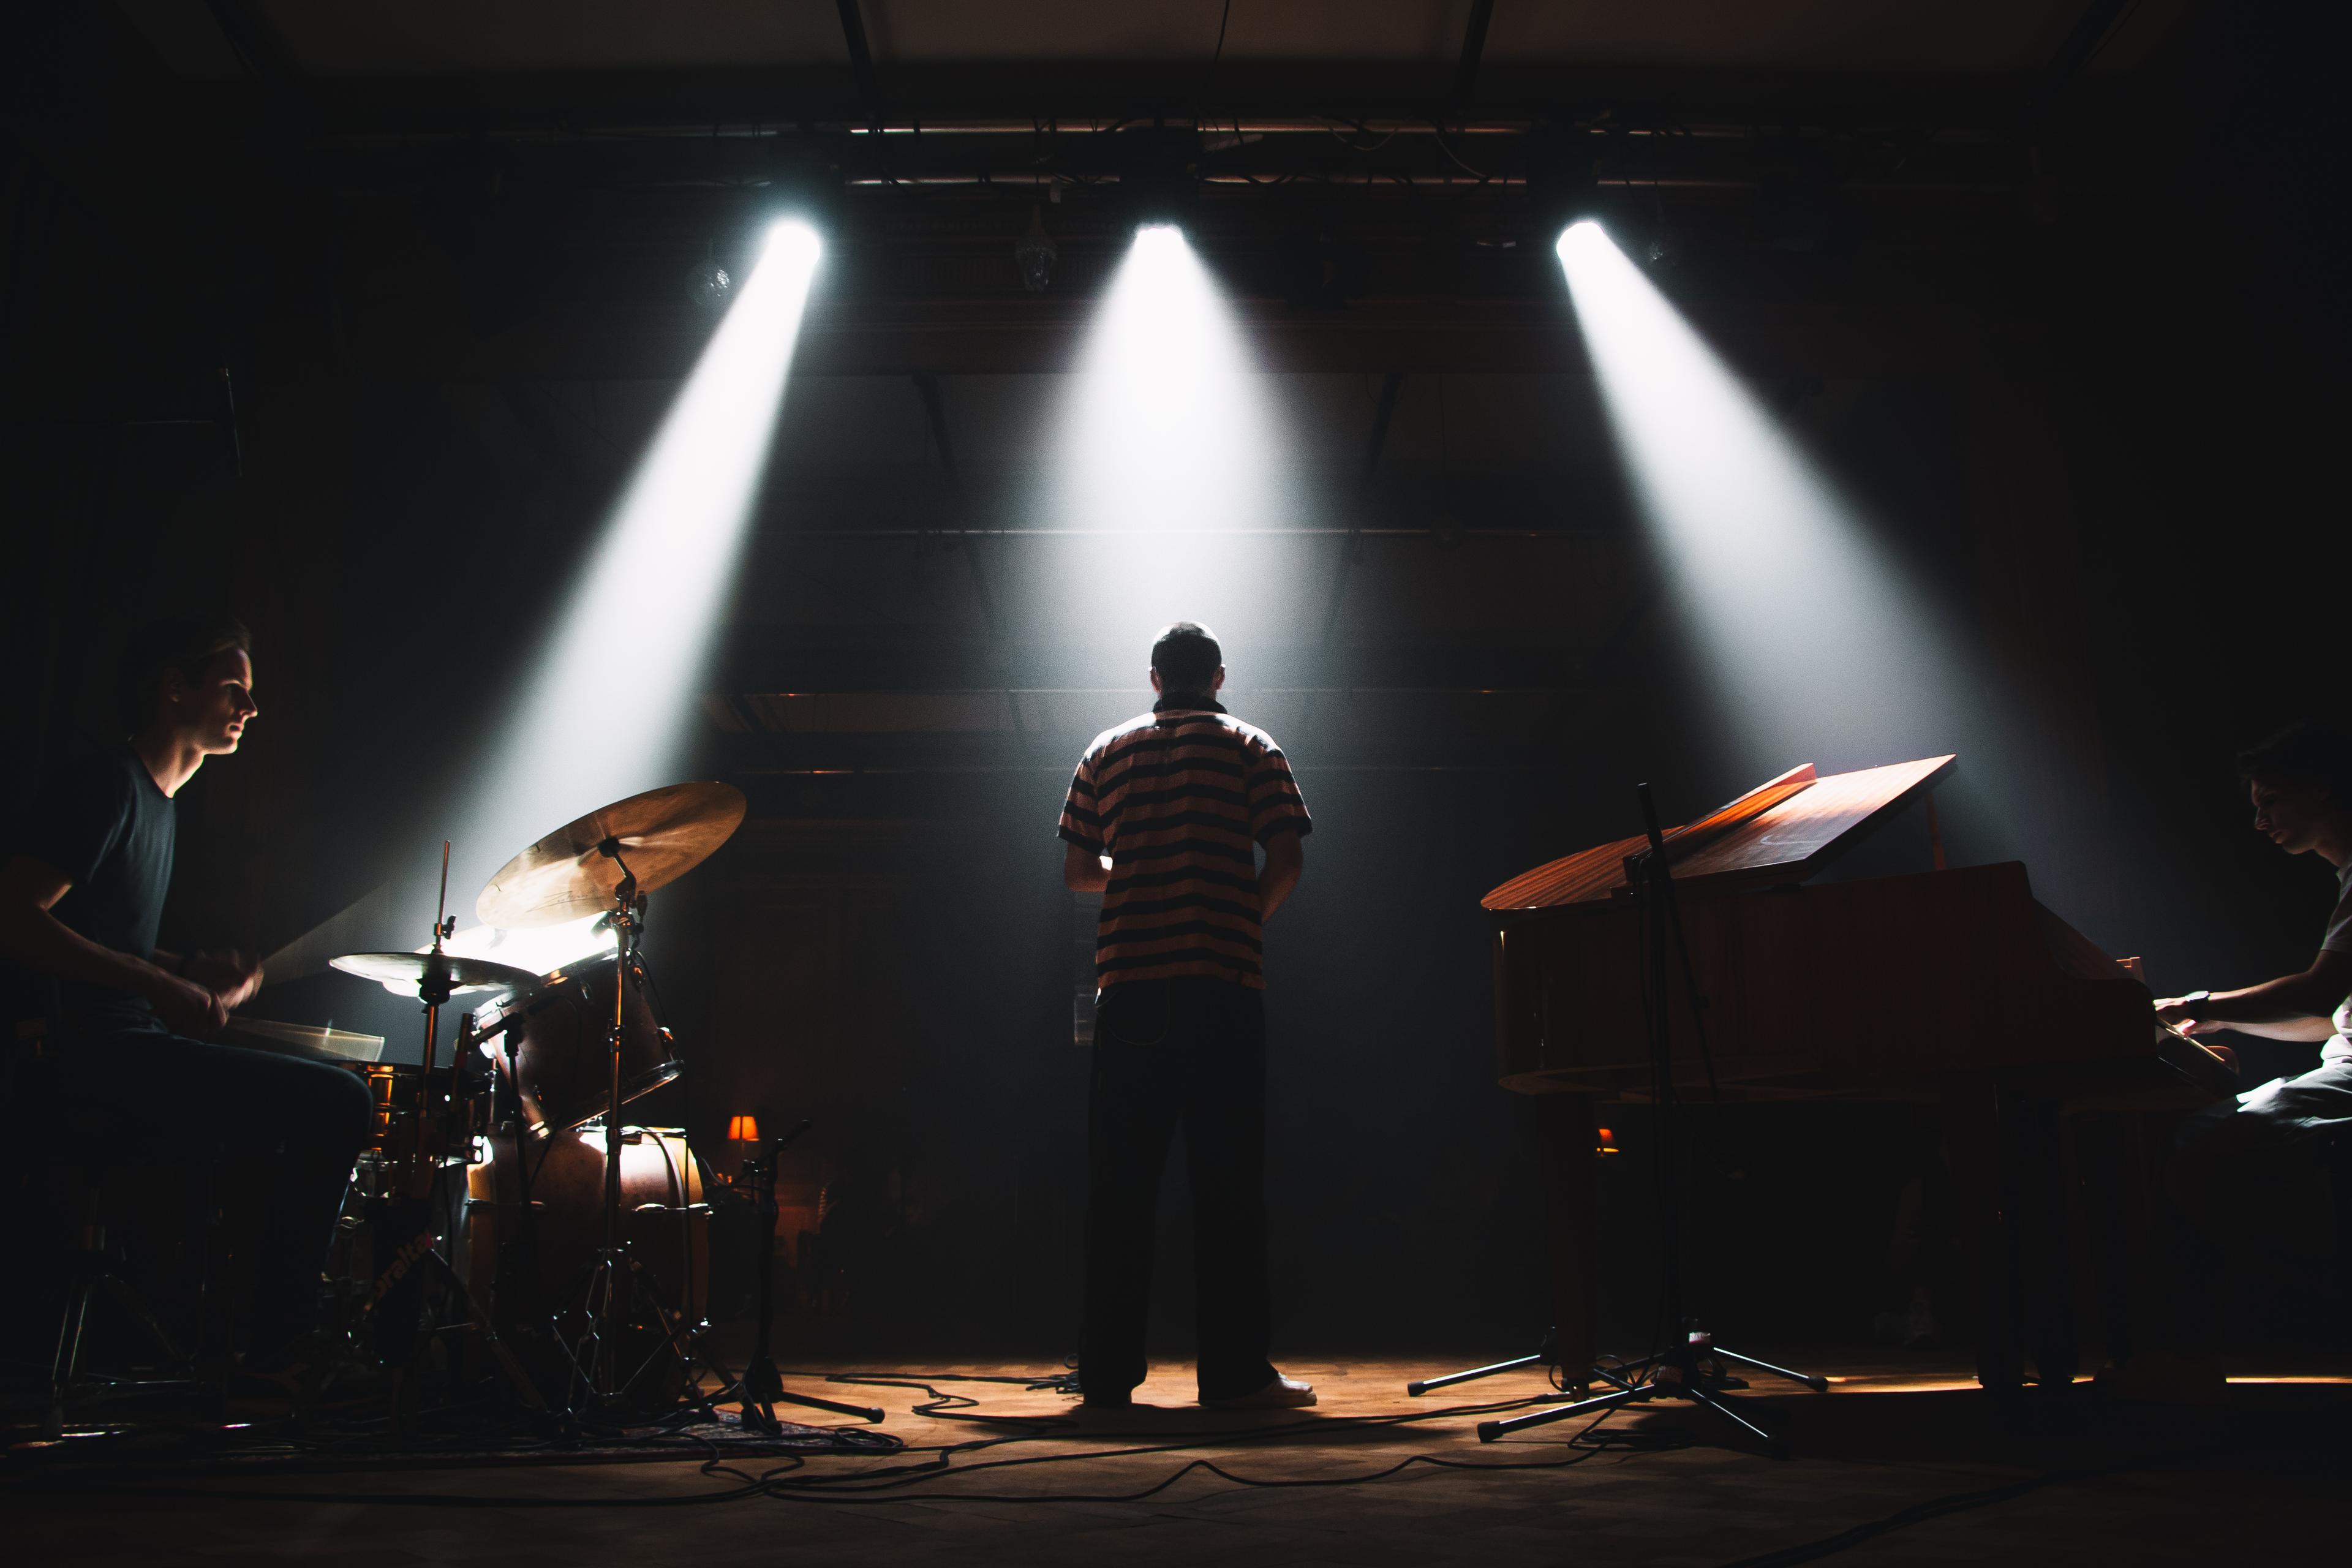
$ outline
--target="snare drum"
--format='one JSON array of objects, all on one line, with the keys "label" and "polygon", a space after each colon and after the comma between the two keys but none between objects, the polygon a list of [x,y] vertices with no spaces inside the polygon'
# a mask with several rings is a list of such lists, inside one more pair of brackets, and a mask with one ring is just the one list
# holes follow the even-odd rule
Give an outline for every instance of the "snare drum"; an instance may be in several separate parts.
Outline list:
[{"label": "snare drum", "polygon": [[[521,1001],[477,1011],[477,1027],[485,1030],[519,1009],[525,1016],[513,1029],[515,1090],[532,1131],[540,1135],[577,1129],[605,1111],[610,1090],[609,1047],[618,958],[606,953],[551,973],[542,990]],[[632,960],[623,994],[622,1101],[631,1101],[675,1079],[682,1070],[668,1030],[656,1022],[641,963]],[[509,1070],[503,1041],[486,1045],[503,1075]]]},{"label": "snare drum", "polygon": [[478,1142],[488,1131],[489,1099],[478,1067],[435,1068],[426,1085],[421,1068],[411,1064],[339,1063],[368,1084],[373,1113],[360,1159],[361,1190],[374,1195],[389,1191],[394,1171],[429,1172],[445,1161],[470,1161]]},{"label": "snare drum", "polygon": [[[417,1147],[412,1130],[419,1111],[422,1068],[412,1065],[379,1063],[345,1064],[368,1084],[373,1110],[368,1140],[362,1150],[382,1154],[398,1154]],[[470,1085],[461,1081],[465,1074],[438,1067],[431,1073],[428,1106],[431,1113],[447,1120],[446,1131],[457,1141],[486,1131],[484,1110],[478,1097],[479,1079]]]}]

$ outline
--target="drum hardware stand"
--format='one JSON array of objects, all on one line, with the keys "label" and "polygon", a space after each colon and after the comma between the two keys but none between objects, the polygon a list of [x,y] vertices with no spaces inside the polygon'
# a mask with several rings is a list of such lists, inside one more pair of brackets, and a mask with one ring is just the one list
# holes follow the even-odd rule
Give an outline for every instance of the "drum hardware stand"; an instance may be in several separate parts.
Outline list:
[{"label": "drum hardware stand", "polygon": [[[70,1265],[71,1280],[52,1363],[48,1402],[42,1430],[44,1437],[53,1441],[61,1437],[79,1373],[80,1355],[91,1301],[102,1293],[111,1295],[142,1328],[171,1366],[194,1373],[197,1354],[181,1350],[143,1296],[116,1269],[116,1257],[108,1244],[102,1214],[103,1188],[94,1184],[89,1192],[88,1211]],[[199,1375],[121,1384],[107,1392],[128,1394],[218,1392]]]},{"label": "drum hardware stand", "polygon": [[[584,1341],[585,1357],[567,1340],[563,1347],[589,1405],[615,1406],[662,1354],[681,1355],[677,1343],[684,1331],[653,1295],[642,1267],[621,1229],[624,1049],[626,1027],[625,1007],[632,963],[639,950],[644,926],[644,901],[635,875],[621,856],[618,839],[607,837],[596,849],[621,869],[604,923],[615,935],[614,995],[608,1042],[608,1095],[604,1118],[605,1156],[603,1244],[587,1277],[583,1294],[588,1327]],[[618,1363],[626,1319],[639,1310],[649,1311],[661,1329],[660,1343],[634,1372],[622,1378]]]},{"label": "drum hardware stand", "polygon": [[1780,1458],[1785,1451],[1780,1440],[1743,1415],[1719,1394],[1727,1385],[1718,1368],[1727,1362],[1825,1393],[1828,1382],[1817,1374],[1793,1371],[1718,1347],[1695,1318],[1686,1318],[1679,1232],[1679,1174],[1675,1157],[1675,1095],[1668,1001],[1671,989],[1666,948],[1670,940],[1678,958],[1694,1029],[1705,1052],[1704,1006],[1681,923],[1669,857],[1649,787],[1637,785],[1648,842],[1647,848],[1626,858],[1627,876],[1643,923],[1643,993],[1656,1116],[1664,1311],[1675,1337],[1666,1351],[1613,1369],[1594,1368],[1598,1379],[1614,1385],[1609,1393],[1506,1419],[1484,1422],[1475,1429],[1482,1444],[1523,1429],[1674,1396],[1710,1410]]},{"label": "drum hardware stand", "polygon": [[758,1332],[750,1361],[740,1379],[731,1377],[723,1364],[707,1354],[703,1356],[728,1385],[706,1401],[706,1405],[732,1399],[740,1404],[739,1424],[774,1436],[782,1432],[773,1406],[784,1401],[880,1424],[887,1416],[880,1407],[861,1406],[784,1389],[772,1351],[773,1310],[772,1280],[778,1207],[775,1186],[782,1151],[813,1125],[804,1119],[792,1131],[762,1142],[757,1154],[745,1162],[737,1182],[752,1186],[761,1229],[757,1246],[756,1303]]},{"label": "drum hardware stand", "polygon": [[[455,994],[454,977],[443,961],[443,945],[457,925],[446,910],[446,889],[451,844],[445,839],[436,910],[429,962],[416,985],[425,1006],[425,1020],[413,1146],[398,1152],[402,1170],[392,1184],[393,1193],[368,1204],[371,1223],[381,1215],[386,1235],[407,1230],[402,1244],[426,1243],[409,1259],[409,1271],[425,1270],[452,1293],[527,1411],[544,1415],[546,1403],[440,1248],[442,1239],[426,1218],[433,1192],[441,1175],[441,1130],[436,1121],[432,1073],[436,1055],[439,1010]],[[380,1261],[379,1273],[360,1316],[370,1320],[399,1282],[386,1288]],[[425,1276],[420,1274],[407,1293],[409,1303],[417,1303]]]}]

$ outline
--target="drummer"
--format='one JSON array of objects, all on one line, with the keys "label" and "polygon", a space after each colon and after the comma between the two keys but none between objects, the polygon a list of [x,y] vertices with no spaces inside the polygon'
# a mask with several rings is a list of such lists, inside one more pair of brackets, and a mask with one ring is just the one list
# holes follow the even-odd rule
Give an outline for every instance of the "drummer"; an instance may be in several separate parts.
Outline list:
[{"label": "drummer", "polygon": [[0,868],[0,953],[21,1062],[17,1084],[31,1093],[18,1123],[68,1136],[104,1136],[111,1146],[201,1155],[221,1142],[281,1150],[255,1267],[255,1304],[242,1333],[246,1366],[270,1373],[310,1361],[320,1270],[347,1181],[372,1120],[371,1096],[361,1079],[334,1067],[205,1040],[262,984],[260,964],[236,952],[175,954],[155,945],[176,842],[174,799],[210,756],[234,753],[257,713],[250,633],[232,616],[185,617],[152,629],[127,661],[120,740],[68,755],[47,775]]}]

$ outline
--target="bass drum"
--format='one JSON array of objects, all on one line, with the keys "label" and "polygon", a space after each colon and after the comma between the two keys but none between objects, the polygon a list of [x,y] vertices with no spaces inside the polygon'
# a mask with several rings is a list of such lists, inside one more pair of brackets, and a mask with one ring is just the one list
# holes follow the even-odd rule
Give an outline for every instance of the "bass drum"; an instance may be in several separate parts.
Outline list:
[{"label": "bass drum", "polygon": [[[620,961],[609,952],[548,973],[544,989],[526,998],[476,1013],[478,1029],[485,1030],[519,1010],[524,1017],[513,1029],[518,1041],[512,1066],[516,1091],[534,1132],[573,1130],[605,1112],[610,1091],[608,1047],[614,1014],[613,989]],[[625,1104],[668,1083],[682,1071],[669,1032],[656,1020],[642,964],[631,962],[623,1000],[622,1096]],[[499,1041],[486,1045],[504,1075],[509,1065]]]},{"label": "bass drum", "polygon": [[[463,1248],[470,1291],[552,1397],[562,1393],[568,1373],[559,1344],[579,1339],[588,1278],[603,1242],[605,1155],[603,1135],[568,1131],[522,1142],[519,1165],[515,1141],[502,1138],[493,1143],[491,1158],[468,1168]],[[627,1128],[621,1151],[621,1223],[650,1298],[676,1325],[698,1323],[707,1313],[709,1227],[702,1171],[681,1130]],[[628,1364],[659,1363],[664,1388],[637,1391],[660,1397],[674,1384],[677,1360],[653,1356],[662,1331],[649,1311],[634,1311]]]}]

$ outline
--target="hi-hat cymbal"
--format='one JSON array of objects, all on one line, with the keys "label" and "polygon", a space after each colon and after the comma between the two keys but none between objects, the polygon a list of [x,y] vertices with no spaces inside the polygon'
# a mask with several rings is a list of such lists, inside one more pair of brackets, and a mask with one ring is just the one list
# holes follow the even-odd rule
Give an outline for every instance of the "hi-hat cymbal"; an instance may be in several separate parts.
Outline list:
[{"label": "hi-hat cymbal", "polygon": [[[552,832],[515,857],[492,878],[477,900],[476,914],[485,924],[509,930],[547,925],[611,908],[625,866],[643,893],[673,882],[704,860],[731,836],[747,812],[742,792],[723,783],[700,780],[656,789],[606,806]],[[618,852],[618,860],[603,851],[607,842]]]},{"label": "hi-hat cymbal", "polygon": [[429,982],[445,981],[450,993],[508,988],[525,994],[540,989],[541,977],[524,970],[484,960],[429,952],[370,952],[341,955],[331,960],[331,967],[375,981],[404,985],[423,991]]}]

